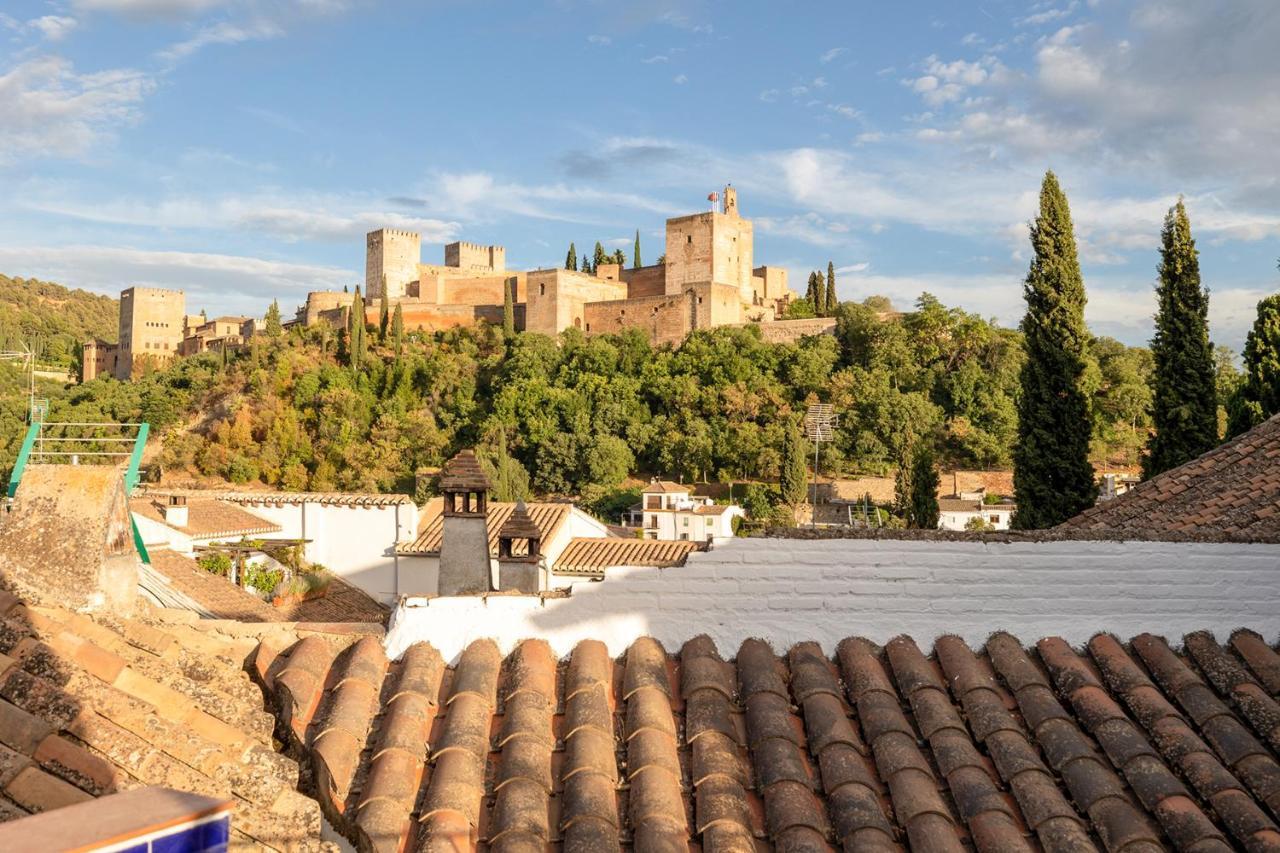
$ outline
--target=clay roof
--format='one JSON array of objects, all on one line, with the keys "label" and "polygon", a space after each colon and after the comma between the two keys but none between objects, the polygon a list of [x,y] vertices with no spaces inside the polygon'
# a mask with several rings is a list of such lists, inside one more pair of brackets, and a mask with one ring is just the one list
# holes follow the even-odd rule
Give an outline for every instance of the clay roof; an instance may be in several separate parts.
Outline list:
[{"label": "clay roof", "polygon": [[655,480],[645,485],[643,489],[643,494],[666,493],[688,493],[692,492],[692,487],[679,484],[671,481],[659,480]]},{"label": "clay roof", "polygon": [[882,648],[858,637],[845,639],[831,658],[814,642],[798,643],[781,656],[760,640],[747,640],[728,662],[705,635],[672,650],[643,637],[615,662],[600,641],[582,641],[564,663],[540,640],[524,641],[505,657],[490,639],[472,642],[452,667],[426,642],[389,663],[376,640],[363,640],[337,656],[311,637],[281,655],[266,647],[258,664],[296,748],[308,751],[322,805],[333,826],[364,850],[402,849],[727,850],[804,850],[1053,851],[1275,850],[1280,840],[1274,817],[1280,808],[1279,655],[1255,634],[1239,631],[1225,647],[1206,634],[1188,635],[1182,655],[1153,635],[1134,636],[1127,646],[1101,633],[1081,652],[1052,637],[1029,648],[998,632],[979,650],[945,636],[929,652],[903,636]]},{"label": "clay roof", "polygon": [[1280,542],[1280,414],[1240,436],[1183,465],[1135,485],[1121,496],[1098,504],[1060,525],[1060,529],[1124,534],[1141,539],[1191,538],[1199,540]]},{"label": "clay roof", "polygon": [[188,523],[182,527],[170,524],[165,517],[163,498],[153,496],[129,499],[130,511],[199,539],[236,537],[279,532],[282,528],[278,525],[230,502],[218,499],[202,498],[189,499],[186,505],[188,512]]},{"label": "clay roof", "polygon": [[163,495],[174,494],[198,497],[207,497],[238,504],[272,506],[318,503],[328,505],[375,507],[393,506],[399,504],[413,504],[413,499],[409,495],[399,494],[323,492],[235,491],[184,489],[166,489],[155,494]]},{"label": "clay roof", "polygon": [[667,566],[682,565],[689,553],[701,549],[699,543],[688,541],[667,541],[647,539],[609,537],[605,538],[573,538],[556,559],[553,569],[556,574],[578,574],[601,575],[606,568],[622,566]]},{"label": "clay roof", "polygon": [[273,749],[273,717],[263,709],[261,692],[244,671],[243,662],[257,642],[227,638],[180,624],[162,625],[144,619],[145,610],[133,618],[88,616],[58,607],[28,605],[8,591],[0,591],[0,822],[83,802],[109,793],[156,785],[237,801],[232,824],[232,846],[247,849],[317,849],[322,824],[316,802],[298,792],[299,766]]},{"label": "clay roof", "polygon": [[[439,554],[442,541],[443,521],[443,505],[441,499],[433,499],[423,509],[419,517],[418,536],[410,543],[397,545],[397,554],[410,556],[433,556]],[[527,505],[529,516],[540,532],[544,543],[554,537],[573,511],[572,504],[534,502]],[[490,502],[486,522],[491,557],[497,555],[499,532],[514,511],[517,504],[509,502]],[[524,546],[518,543],[513,550],[519,554],[523,551]]]},{"label": "clay roof", "polygon": [[711,504],[709,505],[700,505],[694,509],[694,514],[705,515],[720,515],[732,509],[729,505]]},{"label": "clay roof", "polygon": [[499,531],[500,538],[519,539],[540,539],[542,535],[540,529],[533,521],[524,502],[518,501],[515,507],[504,522]]},{"label": "clay roof", "polygon": [[441,472],[440,487],[443,491],[464,491],[487,492],[491,485],[472,449],[464,449],[447,462]]},{"label": "clay roof", "polygon": [[333,577],[323,597],[276,607],[230,582],[227,578],[214,575],[200,568],[194,559],[167,549],[155,549],[150,552],[151,564],[173,587],[193,600],[205,611],[216,618],[253,622],[385,623],[389,610],[362,591],[337,577]]},{"label": "clay roof", "polygon": [[956,498],[938,498],[938,504],[940,512],[981,512],[983,508],[982,500],[968,500]]}]

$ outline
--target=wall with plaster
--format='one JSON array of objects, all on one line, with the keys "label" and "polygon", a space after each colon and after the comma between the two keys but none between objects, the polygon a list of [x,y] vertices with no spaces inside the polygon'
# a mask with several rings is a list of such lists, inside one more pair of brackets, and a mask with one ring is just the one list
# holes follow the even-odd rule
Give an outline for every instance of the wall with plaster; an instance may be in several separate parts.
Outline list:
[{"label": "wall with plaster", "polygon": [[1101,630],[1127,637],[1149,630],[1177,643],[1186,632],[1208,628],[1224,641],[1234,628],[1251,627],[1273,642],[1280,629],[1280,545],[1060,541],[1030,542],[738,539],[707,553],[694,553],[684,567],[610,569],[605,581],[576,583],[564,597],[508,596],[401,599],[387,637],[388,655],[396,657],[415,641],[428,641],[452,661],[474,638],[493,637],[505,652],[525,638],[543,638],[562,656],[587,637],[604,641],[613,655],[620,655],[638,636],[653,635],[671,652],[700,632],[710,635],[727,659],[747,637],[762,637],[780,651],[801,640],[816,640],[831,654],[841,638],[858,635],[882,643],[901,633],[910,634],[924,647],[941,634],[958,634],[975,647],[1000,628],[1029,643],[1045,636],[1059,636],[1079,645]]}]

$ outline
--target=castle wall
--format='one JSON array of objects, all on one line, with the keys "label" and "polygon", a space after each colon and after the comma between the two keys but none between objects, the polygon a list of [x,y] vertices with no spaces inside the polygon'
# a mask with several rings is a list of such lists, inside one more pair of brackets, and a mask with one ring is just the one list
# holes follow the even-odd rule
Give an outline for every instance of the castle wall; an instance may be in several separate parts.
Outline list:
[{"label": "castle wall", "polygon": [[135,374],[135,362],[145,357],[160,363],[166,362],[179,353],[186,315],[184,292],[157,288],[134,287],[122,291],[120,298],[119,338],[120,344],[115,369],[116,379],[127,380]]},{"label": "castle wall", "polygon": [[330,291],[308,292],[306,303],[300,314],[300,318],[305,326],[310,327],[323,318],[333,323],[332,313],[336,310],[349,306],[354,302],[354,293]]},{"label": "castle wall", "polygon": [[662,295],[666,293],[665,289],[667,269],[665,264],[655,264],[647,266],[622,270],[619,277],[628,286],[628,298],[639,298]]},{"label": "castle wall", "polygon": [[369,233],[366,239],[366,268],[365,291],[366,298],[379,299],[382,294],[382,283],[385,275],[388,298],[406,297],[411,282],[416,282],[418,278],[417,266],[421,258],[420,235],[414,232],[383,228]]},{"label": "castle wall", "polygon": [[561,269],[534,270],[527,274],[526,293],[526,330],[554,336],[568,327],[585,328],[584,308],[587,303],[626,299],[627,287],[623,282],[606,282],[582,273]]},{"label": "castle wall", "polygon": [[508,280],[515,279],[515,301],[520,302],[525,299],[526,273],[501,273],[470,271],[427,265],[419,265],[418,298],[425,302],[446,305],[502,305],[505,298],[505,285]]},{"label": "castle wall", "polygon": [[666,239],[666,290],[668,294],[679,292],[687,284],[706,281],[732,285],[739,290],[741,299],[750,305],[753,250],[753,226],[751,222],[736,215],[709,212],[668,220]]},{"label": "castle wall", "polygon": [[505,247],[493,245],[487,246],[461,241],[448,244],[444,248],[445,266],[454,268],[483,270],[493,272],[505,272]]},{"label": "castle wall", "polygon": [[836,318],[807,318],[802,319],[770,321],[756,324],[760,330],[762,339],[769,343],[792,343],[804,337],[821,335],[834,336],[836,332]]},{"label": "castle wall", "polygon": [[584,329],[589,334],[617,334],[628,328],[640,328],[648,334],[651,343],[656,346],[667,344],[678,347],[690,330],[691,311],[696,307],[696,295],[681,294],[671,295],[659,295],[589,303],[584,306]]}]

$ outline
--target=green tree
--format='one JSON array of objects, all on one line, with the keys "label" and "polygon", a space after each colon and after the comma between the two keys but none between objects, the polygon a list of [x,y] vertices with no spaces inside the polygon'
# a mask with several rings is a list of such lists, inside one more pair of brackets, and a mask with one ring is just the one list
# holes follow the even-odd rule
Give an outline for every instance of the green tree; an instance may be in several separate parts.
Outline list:
[{"label": "green tree", "polygon": [[908,527],[923,529],[937,529],[940,515],[937,494],[940,480],[933,453],[925,441],[918,441],[912,454],[909,501],[905,518]]},{"label": "green tree", "polygon": [[619,248],[614,253],[609,262],[616,264],[621,268],[625,267],[625,253]]},{"label": "green tree", "polygon": [[590,274],[592,272],[591,265],[591,258],[584,254],[581,260],[581,272]]},{"label": "green tree", "polygon": [[571,242],[568,249],[565,262],[565,269],[568,270],[576,271],[578,267],[576,248],[573,242]]},{"label": "green tree", "polygon": [[507,440],[505,430],[498,429],[496,435],[496,440],[493,448],[479,454],[479,460],[491,482],[493,496],[496,501],[511,502],[528,499],[531,495],[529,474],[519,462],[508,453]]},{"label": "green tree", "polygon": [[403,353],[404,341],[404,327],[402,307],[400,303],[397,303],[393,315],[391,325],[391,332],[396,358],[399,359]]},{"label": "green tree", "polygon": [[824,302],[819,299],[816,282],[817,271],[811,271],[808,277],[806,292],[803,298],[814,308],[815,314],[823,308]]},{"label": "green tree", "polygon": [[1232,437],[1242,434],[1280,411],[1280,293],[1263,298],[1258,304],[1256,319],[1247,337],[1243,353],[1243,376],[1228,406],[1228,435]]},{"label": "green tree", "polygon": [[350,314],[349,333],[349,353],[351,366],[358,372],[361,368],[367,351],[366,332],[366,320],[364,304],[359,285],[355,290],[354,298]]},{"label": "green tree", "polygon": [[814,303],[816,315],[820,317],[827,317],[827,301],[828,301],[825,277],[823,273],[819,271],[813,272],[814,284]]},{"label": "green tree", "polygon": [[595,244],[591,265],[591,271],[594,275],[598,270],[600,264],[609,262],[609,258],[606,254],[601,243],[598,240]]},{"label": "green tree", "polygon": [[1152,414],[1155,427],[1142,465],[1145,478],[1181,465],[1217,445],[1217,407],[1213,348],[1208,335],[1208,294],[1201,284],[1196,247],[1183,201],[1179,199],[1164,219],[1157,291],[1158,306],[1155,333],[1151,346],[1154,361]]},{"label": "green tree", "polygon": [[389,300],[385,286],[380,296],[379,325],[379,343],[386,344],[390,320]]},{"label": "green tree", "polygon": [[785,427],[780,482],[780,489],[783,502],[794,508],[806,502],[808,494],[808,477],[805,442],[796,419],[792,418]]},{"label": "green tree", "polygon": [[838,297],[836,291],[836,285],[835,270],[833,262],[829,260],[826,282],[826,288],[824,310],[825,316],[835,316],[836,310],[838,306]]},{"label": "green tree", "polygon": [[1068,202],[1052,170],[1045,175],[1040,194],[1040,210],[1030,234],[1034,254],[1023,290],[1028,309],[1021,324],[1026,354],[1020,377],[1021,394],[1018,400],[1018,440],[1013,449],[1014,481],[1017,505],[1013,524],[1020,529],[1049,528],[1079,513],[1095,502],[1097,489],[1088,456],[1091,434],[1089,404],[1082,383],[1085,371],[1088,334],[1082,317],[1086,300]]},{"label": "green tree", "polygon": [[265,314],[264,325],[265,334],[271,337],[275,337],[281,334],[282,330],[281,315],[277,299],[273,301]]},{"label": "green tree", "polygon": [[637,229],[635,233],[635,237],[633,253],[633,270],[642,266],[639,229]]},{"label": "green tree", "polygon": [[507,277],[504,281],[503,330],[504,338],[509,340],[515,337],[514,299],[515,279]]}]

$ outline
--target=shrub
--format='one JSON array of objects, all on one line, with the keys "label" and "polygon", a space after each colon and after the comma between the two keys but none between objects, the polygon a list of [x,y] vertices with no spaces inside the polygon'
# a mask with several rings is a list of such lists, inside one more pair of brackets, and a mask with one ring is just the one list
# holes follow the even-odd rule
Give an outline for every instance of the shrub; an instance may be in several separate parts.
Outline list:
[{"label": "shrub", "polygon": [[197,564],[204,570],[213,574],[224,577],[229,575],[232,563],[230,556],[224,553],[215,553],[211,552],[204,555],[197,560]]}]

